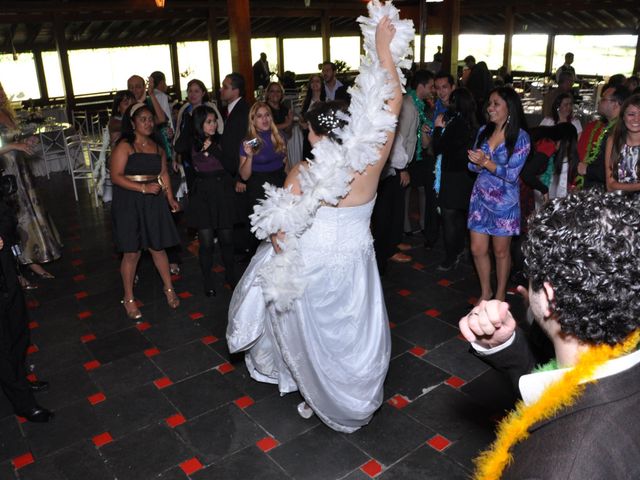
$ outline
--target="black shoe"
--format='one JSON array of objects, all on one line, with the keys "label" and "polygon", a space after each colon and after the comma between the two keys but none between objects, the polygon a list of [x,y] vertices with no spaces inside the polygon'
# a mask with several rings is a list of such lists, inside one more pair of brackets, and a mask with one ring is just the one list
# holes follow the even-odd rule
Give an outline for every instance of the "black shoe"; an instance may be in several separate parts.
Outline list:
[{"label": "black shoe", "polygon": [[22,412],[15,412],[18,416],[22,417],[31,422],[40,423],[45,423],[54,417],[54,413],[40,406],[36,405],[36,406],[26,411]]},{"label": "black shoe", "polygon": [[33,392],[43,392],[48,390],[49,388],[49,382],[43,381],[32,381],[34,382],[30,382],[30,390]]}]

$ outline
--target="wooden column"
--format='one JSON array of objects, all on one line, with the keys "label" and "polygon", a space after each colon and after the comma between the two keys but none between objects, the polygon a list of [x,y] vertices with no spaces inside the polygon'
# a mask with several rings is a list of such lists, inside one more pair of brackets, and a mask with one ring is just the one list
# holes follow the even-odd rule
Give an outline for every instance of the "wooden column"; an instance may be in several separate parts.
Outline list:
[{"label": "wooden column", "polygon": [[330,19],[329,14],[327,10],[323,10],[321,21],[322,48],[323,54],[323,61],[331,61],[330,40],[331,33],[330,30]]},{"label": "wooden column", "polygon": [[[219,67],[219,58],[217,44],[217,25],[216,10],[210,7],[209,12],[207,25],[208,29],[209,55],[212,84],[212,90],[215,92],[220,88],[221,82]],[[230,73],[232,72],[225,72],[225,75]]]},{"label": "wooden column", "polygon": [[443,57],[442,70],[450,72],[456,79],[457,76],[458,48],[458,38],[460,30],[460,0],[444,0],[443,45]]},{"label": "wooden column", "polygon": [[254,95],[254,83],[251,58],[251,32],[250,9],[249,0],[227,0],[227,6],[231,47],[232,67],[235,72],[239,73],[244,77],[246,86],[246,99],[252,102]]},{"label": "wooden column", "polygon": [[640,72],[640,33],[637,38],[637,44],[636,48],[634,64],[633,69],[632,71],[633,75],[638,75]]},{"label": "wooden column", "polygon": [[65,26],[59,17],[54,17],[54,32],[56,48],[59,58],[63,79],[63,84],[66,102],[67,117],[71,122],[72,118],[72,111],[75,105],[75,97],[74,95],[67,48],[64,32]]},{"label": "wooden column", "polygon": [[172,72],[172,81],[173,85],[174,93],[178,100],[182,100],[181,87],[181,83],[180,70],[178,56],[177,46],[177,42],[174,40],[169,43],[170,53],[170,57]]},{"label": "wooden column", "polygon": [[427,22],[427,1],[419,1],[419,20],[418,33],[420,37],[420,48],[418,53],[417,51],[417,58],[413,60],[418,62],[420,68],[424,68],[425,59]]},{"label": "wooden column", "polygon": [[505,66],[510,73],[511,70],[512,42],[514,30],[514,22],[513,7],[509,4],[505,9],[505,34],[503,56],[503,66]]},{"label": "wooden column", "polygon": [[277,73],[280,80],[284,74],[285,69],[284,62],[284,40],[282,36],[277,36],[276,39],[277,44],[276,45],[277,49],[278,71]]},{"label": "wooden column", "polygon": [[49,99],[48,88],[47,89],[46,78],[43,64],[42,53],[40,49],[34,49],[33,52],[35,66],[40,95],[40,99],[43,104],[47,104]]},{"label": "wooden column", "polygon": [[549,75],[553,75],[553,59],[555,39],[555,33],[550,33],[548,36],[545,64],[545,74],[549,76]]}]

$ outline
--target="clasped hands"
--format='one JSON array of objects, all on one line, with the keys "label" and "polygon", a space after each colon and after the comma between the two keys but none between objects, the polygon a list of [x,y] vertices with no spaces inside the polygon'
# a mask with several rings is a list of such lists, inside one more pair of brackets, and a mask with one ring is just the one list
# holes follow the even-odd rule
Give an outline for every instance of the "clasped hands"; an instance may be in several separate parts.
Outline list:
[{"label": "clasped hands", "polygon": [[516,322],[509,310],[509,304],[498,300],[493,300],[487,301],[483,300],[466,315],[460,319],[459,324],[460,331],[466,340],[487,349],[496,347],[504,343],[511,338],[516,327]]}]

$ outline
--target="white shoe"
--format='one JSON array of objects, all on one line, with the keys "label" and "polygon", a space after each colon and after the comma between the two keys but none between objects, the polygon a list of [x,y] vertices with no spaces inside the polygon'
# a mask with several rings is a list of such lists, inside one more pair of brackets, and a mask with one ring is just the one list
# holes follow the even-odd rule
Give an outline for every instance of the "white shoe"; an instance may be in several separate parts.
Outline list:
[{"label": "white shoe", "polygon": [[299,404],[298,403],[297,409],[299,414],[302,418],[307,419],[311,418],[314,414],[313,410],[312,410],[304,401]]}]

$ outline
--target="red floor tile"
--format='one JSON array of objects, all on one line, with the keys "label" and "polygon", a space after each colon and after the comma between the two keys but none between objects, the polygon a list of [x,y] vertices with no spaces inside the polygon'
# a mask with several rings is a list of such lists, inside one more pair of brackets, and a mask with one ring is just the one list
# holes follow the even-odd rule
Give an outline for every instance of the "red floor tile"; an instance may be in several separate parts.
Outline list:
[{"label": "red floor tile", "polygon": [[34,299],[28,299],[26,303],[28,309],[34,309],[38,308],[40,304],[39,301],[38,301]]},{"label": "red floor tile", "polygon": [[154,385],[159,389],[162,389],[167,387],[173,384],[173,382],[167,377],[163,377],[159,379],[153,381]]},{"label": "red floor tile", "polygon": [[459,388],[465,384],[466,382],[462,379],[456,376],[452,376],[446,380],[444,382],[454,388]]},{"label": "red floor tile", "polygon": [[186,291],[179,293],[178,296],[183,299],[185,299],[189,298],[193,296],[190,292]]},{"label": "red floor tile", "polygon": [[83,274],[78,274],[73,277],[73,280],[76,282],[78,282],[86,280],[86,276]]},{"label": "red floor tile", "polygon": [[200,319],[204,317],[204,314],[200,312],[195,312],[188,315],[192,320],[196,320]]},{"label": "red floor tile", "polygon": [[446,287],[450,286],[452,283],[450,280],[446,279],[442,279],[437,282],[439,286],[440,285]]},{"label": "red floor tile", "polygon": [[16,415],[16,417],[19,423],[22,424],[27,422],[27,419],[23,417]]},{"label": "red floor tile", "polygon": [[409,401],[405,396],[398,394],[397,394],[388,400],[388,402],[390,405],[398,409],[402,409],[406,407],[410,402]]},{"label": "red floor tile", "polygon": [[88,310],[87,311],[83,311],[77,314],[77,317],[80,319],[84,319],[88,318],[92,316],[92,312]]},{"label": "red floor tile", "polygon": [[380,474],[383,469],[381,465],[375,460],[373,459],[360,467],[360,471],[361,470],[370,477],[373,478]]},{"label": "red floor tile", "polygon": [[448,439],[440,435],[436,435],[430,439],[426,442],[429,446],[440,452],[447,448],[451,443]]},{"label": "red floor tile", "polygon": [[136,325],[136,329],[137,329],[141,332],[151,328],[151,325],[147,322],[141,322]]},{"label": "red floor tile", "polygon": [[31,373],[26,377],[28,381],[33,382],[37,381],[37,377],[35,373]]},{"label": "red floor tile", "polygon": [[75,259],[71,261],[71,264],[76,267],[82,265],[84,263],[82,259]]},{"label": "red floor tile", "polygon": [[275,439],[271,437],[264,437],[263,439],[259,440],[256,444],[262,451],[266,453],[279,445],[279,442]]},{"label": "red floor tile", "polygon": [[75,298],[78,300],[88,297],[88,293],[86,291],[82,291],[75,294]]},{"label": "red floor tile", "polygon": [[158,348],[154,347],[144,351],[144,354],[148,357],[150,358],[159,354],[160,352]]},{"label": "red floor tile", "polygon": [[389,321],[389,328],[392,329],[397,327],[397,324],[391,321]]},{"label": "red floor tile", "polygon": [[402,289],[397,292],[398,294],[404,297],[409,296],[411,293],[411,291],[406,289]]},{"label": "red floor tile", "polygon": [[439,316],[441,313],[439,310],[435,309],[430,309],[424,312],[427,316],[434,317],[434,318]]},{"label": "red floor tile", "polygon": [[85,334],[87,335],[83,335],[80,339],[82,343],[87,343],[92,341],[96,339],[96,336],[93,334]]},{"label": "red floor tile", "polygon": [[185,423],[186,421],[185,417],[181,414],[177,413],[167,418],[165,421],[171,428],[174,428],[180,425]]},{"label": "red floor tile", "polygon": [[100,362],[96,360],[92,360],[94,361],[85,362],[84,367],[86,371],[90,371],[96,369],[100,367]]},{"label": "red floor tile", "polygon": [[181,463],[180,467],[187,476],[189,476],[194,473],[204,468],[200,461],[195,457],[192,458]]},{"label": "red floor tile", "polygon": [[222,374],[226,374],[236,369],[230,363],[226,362],[222,364],[217,366],[216,369]]},{"label": "red floor tile", "polygon": [[102,402],[106,400],[106,396],[101,392],[95,394],[88,397],[87,398],[91,405],[95,405]]},{"label": "red floor tile", "polygon": [[81,251],[82,250],[79,246],[75,246],[70,249],[70,251],[73,253],[77,253]]},{"label": "red floor tile", "polygon": [[31,354],[35,353],[39,351],[39,348],[34,344],[33,344],[29,346],[27,350],[27,354]]},{"label": "red floor tile", "polygon": [[38,328],[39,326],[38,322],[34,321],[31,321],[28,325],[29,329],[33,330],[34,329]]},{"label": "red floor tile", "polygon": [[214,343],[218,341],[218,338],[214,336],[206,336],[201,339],[201,341],[206,345],[208,345]]},{"label": "red floor tile", "polygon": [[215,265],[212,270],[216,273],[221,273],[225,271],[225,268],[221,265],[217,264],[219,265]]},{"label": "red floor tile", "polygon": [[415,262],[412,266],[413,269],[421,271],[424,270],[425,267],[426,266],[418,262]]},{"label": "red floor tile", "polygon": [[15,469],[19,469],[31,464],[35,462],[33,455],[29,452],[12,459],[12,463]]},{"label": "red floor tile", "polygon": [[409,350],[409,352],[418,357],[421,357],[427,353],[427,350],[422,347],[418,346],[415,346]]},{"label": "red floor tile", "polygon": [[171,278],[172,282],[176,282],[182,279],[182,276],[179,274],[178,274],[171,275]]},{"label": "red floor tile", "polygon": [[97,435],[92,438],[92,440],[95,446],[99,448],[100,447],[107,444],[112,442],[114,440],[113,439],[109,432],[104,432],[104,433]]},{"label": "red floor tile", "polygon": [[244,396],[234,400],[234,402],[239,408],[244,409],[254,404],[255,403],[253,399],[249,396]]}]

